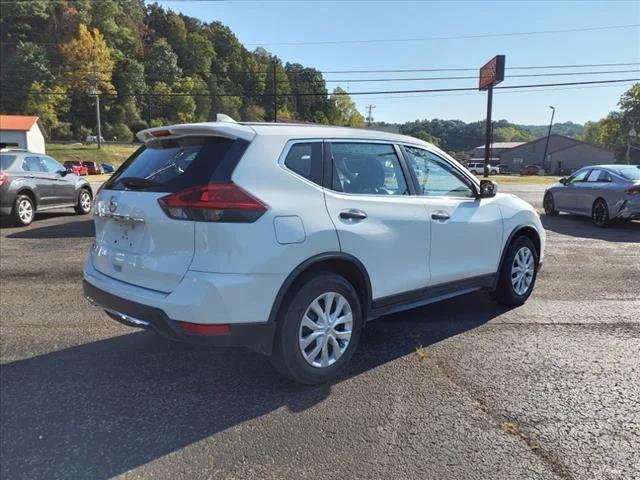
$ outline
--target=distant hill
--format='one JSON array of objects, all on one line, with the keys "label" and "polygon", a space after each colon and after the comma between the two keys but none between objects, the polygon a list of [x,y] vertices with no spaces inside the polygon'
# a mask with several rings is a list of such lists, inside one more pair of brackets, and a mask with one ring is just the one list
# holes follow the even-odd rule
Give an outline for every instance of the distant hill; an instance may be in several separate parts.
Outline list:
[{"label": "distant hill", "polygon": [[[557,123],[553,125],[552,132],[574,138],[580,138],[584,132],[584,125],[579,124],[569,121],[562,123]],[[524,130],[531,132],[536,137],[546,136],[548,132],[548,125],[515,125]]]}]

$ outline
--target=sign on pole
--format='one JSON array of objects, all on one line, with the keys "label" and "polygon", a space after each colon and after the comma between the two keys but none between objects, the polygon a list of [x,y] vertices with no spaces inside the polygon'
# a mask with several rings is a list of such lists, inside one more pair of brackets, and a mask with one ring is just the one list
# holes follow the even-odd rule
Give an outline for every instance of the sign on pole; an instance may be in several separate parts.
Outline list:
[{"label": "sign on pole", "polygon": [[505,55],[497,55],[479,69],[479,91],[488,90],[487,107],[486,132],[484,164],[484,176],[489,177],[491,134],[492,97],[493,91],[493,86],[498,84],[504,80],[505,60]]}]

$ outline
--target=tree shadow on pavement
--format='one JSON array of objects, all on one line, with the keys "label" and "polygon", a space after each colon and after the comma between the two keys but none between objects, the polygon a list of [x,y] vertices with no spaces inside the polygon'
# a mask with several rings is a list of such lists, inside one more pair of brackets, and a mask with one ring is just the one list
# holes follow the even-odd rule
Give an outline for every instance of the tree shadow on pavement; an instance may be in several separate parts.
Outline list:
[{"label": "tree shadow on pavement", "polygon": [[606,228],[595,227],[590,218],[575,215],[563,214],[556,216],[541,215],[541,222],[546,230],[569,236],[600,240],[614,242],[619,242],[640,243],[640,222],[636,221],[630,222],[613,222]]},{"label": "tree shadow on pavement", "polygon": [[83,220],[68,222],[62,224],[50,225],[39,227],[33,224],[29,227],[24,228],[12,233],[8,234],[6,238],[43,239],[66,238],[83,238],[95,236],[95,229],[93,219]]},{"label": "tree shadow on pavement", "polygon": [[[322,401],[331,393],[332,384],[311,387],[298,385],[279,377],[271,368],[266,357],[239,349],[212,349],[169,342],[149,332],[137,332],[5,364],[0,368],[2,417],[1,432],[1,464],[4,478],[62,478],[103,479],[113,477],[241,423],[284,407],[292,411],[302,411]],[[428,346],[478,327],[506,311],[489,300],[484,292],[479,292],[465,297],[380,319],[369,324],[363,333],[359,349],[345,372],[334,384],[363,373],[415,351],[417,345]]]}]

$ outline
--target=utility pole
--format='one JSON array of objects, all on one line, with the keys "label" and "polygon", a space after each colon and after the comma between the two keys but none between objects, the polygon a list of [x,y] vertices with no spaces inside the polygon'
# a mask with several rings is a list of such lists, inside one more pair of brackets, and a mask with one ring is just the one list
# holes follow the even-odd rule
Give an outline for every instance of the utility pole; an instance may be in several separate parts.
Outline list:
[{"label": "utility pole", "polygon": [[372,113],[372,109],[376,108],[376,106],[371,104],[366,107],[368,110],[368,115],[366,119],[369,127],[372,125],[373,120]]},{"label": "utility pole", "polygon": [[276,62],[274,59],[273,64],[273,123],[277,122],[277,110],[278,106],[277,97],[277,77]]},{"label": "utility pole", "polygon": [[95,96],[96,103],[95,106],[96,117],[97,139],[98,149],[101,149],[101,145],[102,141],[101,136],[100,104],[99,91],[98,89],[99,85],[98,66],[93,64],[92,72],[93,70],[91,81],[92,79],[92,85],[90,88],[90,96]]},{"label": "utility pole", "polygon": [[550,137],[555,113],[555,107],[553,106],[549,106],[550,109],[552,109],[552,113],[548,131],[548,133],[545,145],[544,153],[542,161],[542,167],[545,171],[545,175],[547,172],[547,168],[546,170],[547,162],[547,154],[549,142]]},{"label": "utility pole", "polygon": [[489,85],[487,89],[488,96],[487,99],[487,110],[486,127],[485,144],[484,167],[484,177],[487,178],[489,177],[490,169],[489,165],[490,165],[491,140],[492,132],[492,105],[493,89],[493,85]]}]

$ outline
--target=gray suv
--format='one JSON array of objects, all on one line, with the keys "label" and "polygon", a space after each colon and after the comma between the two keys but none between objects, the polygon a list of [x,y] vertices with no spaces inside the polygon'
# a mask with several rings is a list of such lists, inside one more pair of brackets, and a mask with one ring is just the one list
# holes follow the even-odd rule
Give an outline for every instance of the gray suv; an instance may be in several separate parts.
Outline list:
[{"label": "gray suv", "polygon": [[29,225],[33,220],[36,212],[73,206],[78,214],[86,214],[90,212],[92,207],[93,195],[91,187],[87,180],[67,171],[65,167],[50,156],[17,150],[2,150],[0,154],[0,216],[11,216],[14,223],[23,226]]}]

